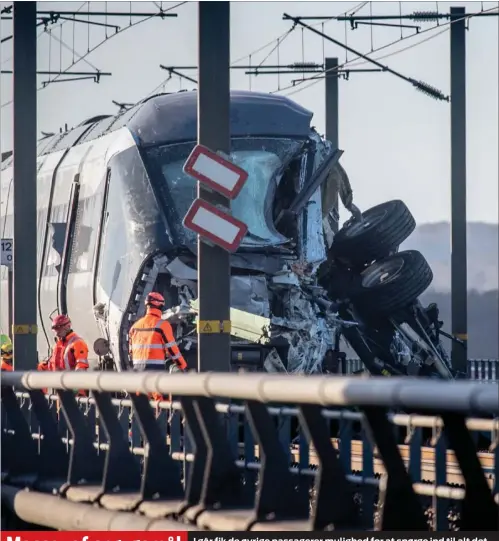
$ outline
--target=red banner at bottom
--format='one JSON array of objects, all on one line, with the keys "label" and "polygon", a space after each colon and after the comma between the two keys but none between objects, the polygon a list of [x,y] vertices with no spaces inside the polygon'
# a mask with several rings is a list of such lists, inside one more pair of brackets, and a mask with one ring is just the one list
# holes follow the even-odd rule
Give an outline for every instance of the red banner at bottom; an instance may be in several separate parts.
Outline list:
[{"label": "red banner at bottom", "polygon": [[144,531],[88,531],[90,532],[79,531],[2,531],[0,535],[1,541],[188,541],[188,536],[186,531],[156,531],[152,532]]}]

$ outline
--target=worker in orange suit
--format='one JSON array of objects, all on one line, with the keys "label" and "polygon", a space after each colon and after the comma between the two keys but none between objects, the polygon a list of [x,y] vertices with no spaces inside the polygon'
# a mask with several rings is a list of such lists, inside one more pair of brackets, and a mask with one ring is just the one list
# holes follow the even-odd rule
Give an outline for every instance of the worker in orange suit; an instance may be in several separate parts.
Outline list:
[{"label": "worker in orange suit", "polygon": [[[49,359],[38,364],[38,370],[45,371],[57,371],[72,370],[77,371],[89,369],[88,356],[88,347],[84,340],[72,330],[70,318],[66,315],[62,314],[55,317],[52,324],[52,329],[56,335],[55,338],[56,343],[51,356]],[[86,396],[86,391],[79,391],[78,394],[82,396]]]},{"label": "worker in orange suit", "polygon": [[[146,307],[146,315],[138,320],[131,328],[129,334],[129,353],[131,362],[135,371],[165,371],[168,367],[171,371],[185,371],[187,364],[177,344],[172,327],[169,322],[161,318],[165,303],[164,297],[156,291],[148,294],[145,301]],[[152,393],[152,400],[161,400],[164,398],[158,393]]]},{"label": "worker in orange suit", "polygon": [[13,371],[13,352],[11,344],[6,343],[1,346],[1,371]]}]

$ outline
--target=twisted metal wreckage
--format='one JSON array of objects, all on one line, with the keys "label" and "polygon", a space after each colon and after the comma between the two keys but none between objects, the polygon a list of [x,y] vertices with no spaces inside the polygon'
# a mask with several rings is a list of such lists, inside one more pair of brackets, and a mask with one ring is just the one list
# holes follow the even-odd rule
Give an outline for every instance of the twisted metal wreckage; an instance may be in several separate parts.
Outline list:
[{"label": "twisted metal wreckage", "polygon": [[[249,369],[296,373],[335,372],[344,354],[340,350],[341,337],[354,349],[369,373],[423,375],[450,379],[455,377],[441,342],[437,306],[423,308],[417,299],[432,282],[432,272],[423,256],[417,251],[399,251],[399,246],[413,231],[416,223],[403,201],[389,201],[361,213],[354,205],[349,179],[338,161],[342,153],[311,128],[312,113],[285,97],[252,92],[231,91],[231,159],[249,172],[248,181],[232,204],[232,215],[248,224],[248,233],[238,251],[231,256],[232,363]],[[144,297],[153,289],[162,293],[170,307],[163,316],[175,324],[177,338],[188,363],[196,362],[197,237],[182,226],[182,218],[196,196],[196,182],[181,170],[197,139],[197,95],[196,91],[156,95],[117,115],[95,117],[67,132],[42,139],[38,145],[39,317],[41,325],[38,348],[50,350],[50,315],[55,312],[70,313],[76,330],[92,342],[100,369],[127,370],[127,335],[131,324],[142,315]],[[4,227],[8,236],[13,209],[9,191],[13,176],[11,156],[2,160],[2,199],[8,201]],[[335,234],[337,219],[336,193],[353,217]]]},{"label": "twisted metal wreckage", "polygon": [[[438,308],[434,305],[425,310],[416,299],[431,284],[432,272],[422,255],[415,251],[398,252],[399,246],[415,228],[415,221],[403,201],[390,201],[362,213],[353,203],[353,194],[347,174],[337,160],[341,154],[312,128],[305,143],[292,149],[280,165],[270,171],[277,188],[288,183],[284,190],[295,194],[291,204],[279,212],[273,211],[275,229],[269,227],[268,215],[265,224],[279,240],[282,268],[272,273],[252,268],[252,275],[232,276],[231,320],[236,351],[258,347],[245,367],[261,367],[268,372],[301,373],[307,374],[337,372],[338,364],[346,355],[339,350],[342,336],[361,358],[368,372],[381,375],[437,375],[447,379],[454,378],[447,353],[439,340]],[[163,317],[181,329],[183,347],[188,350],[196,347],[195,327],[197,311],[196,271],[176,258],[164,267],[172,277],[171,284],[179,288],[180,305],[166,311]],[[333,207],[335,190],[352,217],[335,236],[333,224],[339,219]],[[267,206],[278,204],[275,193],[269,193],[270,201],[261,201]],[[246,166],[252,174],[254,157],[249,157]],[[292,161],[300,162],[298,168],[291,170]]]}]

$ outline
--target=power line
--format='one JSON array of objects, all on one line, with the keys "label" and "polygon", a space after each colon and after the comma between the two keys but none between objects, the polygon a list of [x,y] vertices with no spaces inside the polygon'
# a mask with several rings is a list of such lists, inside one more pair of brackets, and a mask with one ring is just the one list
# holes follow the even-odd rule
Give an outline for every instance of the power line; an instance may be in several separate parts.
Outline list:
[{"label": "power line", "polygon": [[[99,71],[97,67],[87,60],[81,55],[75,51],[74,46],[73,48],[68,45],[61,39],[51,33],[50,35],[50,39],[53,39],[59,43],[61,47],[63,47],[67,50],[78,56],[80,60],[82,60],[88,65],[94,69],[94,70]],[[105,42],[106,41],[111,38],[106,38]],[[60,74],[61,75],[65,73],[65,71]],[[75,64],[74,62],[73,65]],[[68,69],[70,68],[65,68]]]},{"label": "power line", "polygon": [[[151,19],[151,16],[132,23],[131,24],[121,29],[114,34],[104,39],[91,49],[90,49],[83,55],[77,60],[69,65],[65,70],[61,70],[61,74],[56,76],[50,83],[57,82],[58,78],[63,75],[82,60],[88,62],[84,59],[88,56],[103,44],[117,35],[122,33],[127,30]],[[164,14],[173,9],[175,9],[187,3],[187,1],[183,1],[163,11]],[[12,99],[2,104],[1,104],[0,108],[3,108],[13,103]],[[50,85],[45,84],[38,88],[37,91],[38,92]]]},{"label": "power line", "polygon": [[[86,57],[92,53],[104,43],[111,39],[117,35],[127,30],[151,19],[153,16],[149,16],[133,23],[132,22],[126,27],[122,28],[115,33],[111,36],[107,37],[91,49],[88,50],[87,53],[80,57],[77,61],[72,63],[66,70],[74,66],[83,59],[86,63]],[[162,10],[163,15],[165,15],[170,11],[187,3],[185,0],[165,10]],[[51,82],[55,82],[57,80],[57,76],[56,78]],[[103,12],[104,14],[107,12]],[[129,14],[132,15],[132,13]]]},{"label": "power line", "polygon": [[[85,0],[76,11],[76,13],[79,13],[87,3]],[[11,56],[1,62],[2,65],[12,60],[13,56],[11,54]],[[59,26],[55,26],[54,28],[61,28],[70,20],[64,20]],[[41,36],[45,34],[45,30],[43,30],[38,34],[37,38],[37,42]]]},{"label": "power line", "polygon": [[[401,15],[388,15],[340,16],[300,16],[292,17],[286,14],[283,14],[283,20],[293,20],[297,19],[304,20],[326,20],[347,21],[351,23],[353,27],[354,22],[362,21],[385,20],[412,20],[416,22],[430,22],[445,19],[450,19],[451,15],[448,13],[443,14],[436,11],[418,11],[411,14]],[[497,16],[497,14],[489,12],[491,10],[484,10],[474,13],[470,13],[465,16],[466,18],[488,16]]]},{"label": "power line", "polygon": [[[170,9],[166,10],[162,10],[153,13],[147,12],[110,12],[106,11],[102,12],[92,11],[86,11],[85,16],[108,17],[120,17],[124,16],[129,17],[144,17],[149,18],[153,17],[168,18],[175,18],[179,16],[174,13],[169,13]],[[47,11],[37,11],[37,18],[41,19],[45,17],[51,17],[57,14],[60,16],[72,17],[79,13],[79,11],[61,11],[57,10]],[[2,16],[1,20],[12,20],[12,16]]]},{"label": "power line", "polygon": [[[365,54],[367,56],[393,46],[399,43],[443,27],[443,30],[420,41],[398,50],[382,56],[378,57],[377,60],[385,59],[396,55],[416,47],[430,40],[435,38],[449,30],[450,25],[468,17],[468,16],[441,24],[434,25],[433,27],[422,30],[419,34],[414,34],[400,38],[394,41],[379,47]],[[313,86],[322,80],[325,75],[315,75],[317,76],[308,77],[281,89],[277,89],[271,92],[273,94],[279,92],[284,92],[293,88],[294,91],[284,95],[288,97],[296,94]],[[358,57],[347,61],[337,67],[342,68],[347,65],[356,66],[364,65],[368,61],[359,61]],[[498,6],[484,11],[490,11],[499,10]],[[305,82],[311,82],[307,86],[301,87]],[[300,89],[296,87],[300,85]]]},{"label": "power line", "polygon": [[385,71],[413,85],[418,90],[438,100],[449,101],[449,97],[445,95],[437,89],[426,83],[407,76],[375,60],[370,58],[365,54],[361,53],[349,46],[322,32],[303,22],[299,19],[285,14],[288,19],[308,30],[335,44],[375,65]]},{"label": "power line", "polygon": [[[37,70],[37,75],[58,75],[56,74],[62,75],[62,74],[70,76],[82,76],[86,75],[105,76],[110,76],[113,74],[109,72],[102,72],[98,70],[95,72],[82,72],[84,71],[79,72],[69,71],[65,72],[59,71],[41,70]],[[13,74],[13,70],[0,70],[0,74]]]},{"label": "power line", "polygon": [[[269,47],[275,43],[280,39],[281,43],[285,36],[287,36],[291,31],[287,30],[277,37],[273,39],[264,45],[249,53],[237,59],[230,64],[233,65],[237,63],[250,58],[255,55]],[[363,7],[368,3],[364,1],[357,4],[352,8],[344,12],[346,16],[348,11],[349,12],[355,13]],[[322,24],[321,22],[317,24]]]},{"label": "power line", "polygon": [[[280,35],[264,45],[249,53],[237,59],[231,63],[231,67],[232,66],[243,60],[249,59],[253,56],[264,50],[277,42],[278,43],[275,47],[260,64],[261,65],[270,55],[277,48],[281,45],[283,40],[297,27],[295,25],[292,29],[284,32]],[[360,2],[353,7],[343,13],[346,15],[348,11],[349,12],[355,13],[367,4],[369,2]],[[319,23],[316,25],[323,24],[328,24],[326,23]]]},{"label": "power line", "polygon": [[[243,69],[258,69],[268,67],[263,65],[263,64],[277,48],[278,51],[282,43],[295,29],[297,25],[293,25],[293,27],[259,48],[237,59],[231,63],[231,69],[242,69],[235,64],[247,59],[251,62],[251,57],[269,47],[275,45],[271,51],[267,55],[257,66],[250,66]],[[194,66],[172,66],[168,67],[160,65],[161,68],[166,70],[173,69],[172,73],[175,73],[181,80],[184,79],[197,84],[197,81],[175,70],[188,69],[198,69]],[[355,13],[362,9],[368,2],[364,1],[357,4],[352,8],[344,12],[345,16],[348,12]],[[317,23],[317,25],[321,24],[324,28],[324,23]]]}]

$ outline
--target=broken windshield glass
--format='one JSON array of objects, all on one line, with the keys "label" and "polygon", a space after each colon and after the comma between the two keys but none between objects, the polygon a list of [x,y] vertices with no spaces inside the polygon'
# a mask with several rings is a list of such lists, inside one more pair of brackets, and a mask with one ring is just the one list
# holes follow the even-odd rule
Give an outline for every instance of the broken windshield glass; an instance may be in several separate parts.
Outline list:
[{"label": "broken windshield glass", "polygon": [[[295,155],[301,147],[301,141],[287,139],[247,138],[248,139],[233,139],[231,157],[234,163],[248,171],[248,179],[240,193],[231,204],[232,214],[248,225],[248,233],[242,244],[246,246],[277,245],[285,243],[289,240],[275,229],[272,210],[275,192],[282,176],[283,165],[287,164],[290,157]],[[197,182],[182,171],[183,165],[194,146],[193,142],[152,148],[146,153],[153,172],[161,172],[170,193],[169,199],[173,202],[178,220],[182,220],[193,201],[197,196]],[[195,240],[195,234],[186,229],[184,233],[188,240]]]}]

